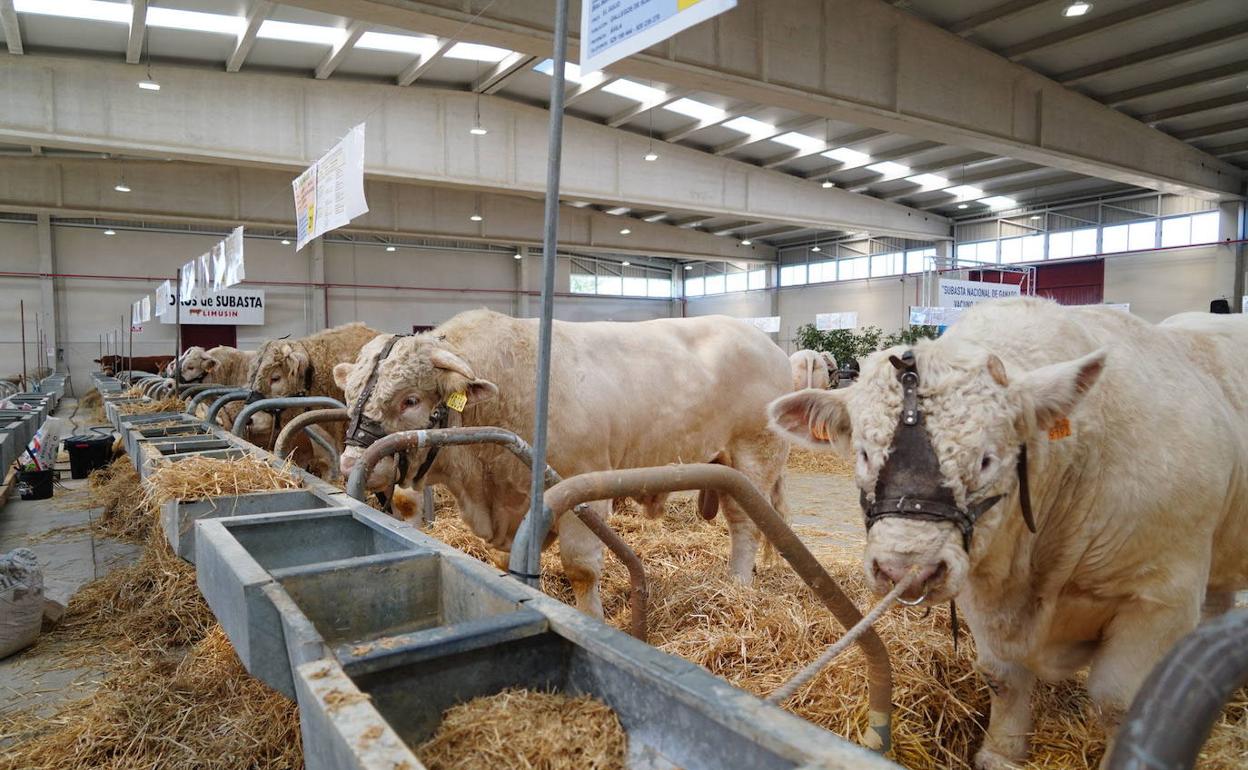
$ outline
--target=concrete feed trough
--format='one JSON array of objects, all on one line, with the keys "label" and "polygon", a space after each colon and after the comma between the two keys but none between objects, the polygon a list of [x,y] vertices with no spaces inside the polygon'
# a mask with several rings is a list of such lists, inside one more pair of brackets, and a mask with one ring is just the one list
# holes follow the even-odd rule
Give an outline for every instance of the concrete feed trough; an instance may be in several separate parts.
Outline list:
[{"label": "concrete feed trough", "polygon": [[281,513],[320,510],[332,507],[335,503],[309,490],[299,489],[268,492],[260,492],[201,500],[168,500],[161,508],[161,524],[167,540],[175,553],[191,563],[195,563],[195,522],[200,519],[252,515],[266,513]]}]

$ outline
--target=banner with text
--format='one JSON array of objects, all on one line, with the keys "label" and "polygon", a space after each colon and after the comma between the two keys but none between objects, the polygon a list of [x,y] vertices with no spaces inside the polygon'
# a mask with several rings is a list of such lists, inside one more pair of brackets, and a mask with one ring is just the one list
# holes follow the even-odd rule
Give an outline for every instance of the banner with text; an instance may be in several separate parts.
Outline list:
[{"label": "banner with text", "polygon": [[858,313],[855,311],[843,311],[845,312],[827,313],[816,314],[816,321],[815,325],[817,330],[822,331],[857,328],[858,324]]},{"label": "banner with text", "polygon": [[368,211],[363,184],[365,124],[359,124],[353,128],[328,152],[292,182],[297,228],[297,250],[319,235],[347,224],[354,218]]},{"label": "banner with text", "polygon": [[[192,296],[182,302],[181,319],[182,324],[203,325],[264,325],[264,291],[260,289],[229,288],[212,294],[201,293]],[[170,296],[168,309],[160,315],[161,323],[175,324],[177,315],[172,309],[173,300]]]},{"label": "banner with text", "polygon": [[582,0],[581,51],[580,71],[585,74],[599,70],[625,57],[652,46],[690,27],[735,7],[738,0]]},{"label": "banner with text", "polygon": [[951,308],[966,308],[982,302],[1000,298],[1020,296],[1022,290],[1018,285],[1003,283],[941,279],[939,283],[939,306]]}]

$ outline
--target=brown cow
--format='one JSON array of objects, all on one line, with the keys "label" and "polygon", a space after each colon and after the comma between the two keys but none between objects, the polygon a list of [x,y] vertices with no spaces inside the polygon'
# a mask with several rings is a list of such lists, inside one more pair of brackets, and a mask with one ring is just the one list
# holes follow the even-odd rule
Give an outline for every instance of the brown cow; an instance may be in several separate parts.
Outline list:
[{"label": "brown cow", "polygon": [[173,360],[173,356],[166,355],[148,356],[106,355],[93,361],[100,365],[103,374],[110,376],[122,371],[133,371],[160,374],[165,366]]}]

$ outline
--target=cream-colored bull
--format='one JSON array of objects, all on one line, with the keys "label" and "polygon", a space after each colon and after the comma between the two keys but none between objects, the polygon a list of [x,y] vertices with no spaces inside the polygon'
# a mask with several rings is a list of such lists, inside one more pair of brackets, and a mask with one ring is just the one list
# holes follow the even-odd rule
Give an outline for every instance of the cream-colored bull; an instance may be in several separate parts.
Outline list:
[{"label": "cream-colored bull", "polygon": [[832,384],[831,373],[835,371],[834,359],[830,373],[828,361],[830,354],[822,353],[813,350],[805,349],[793,353],[790,357],[790,361],[793,389],[798,390],[806,388],[828,389]]},{"label": "cream-colored bull", "polygon": [[[1002,768],[1025,757],[1032,724],[1030,693],[1036,677],[1057,681],[1089,665],[1088,689],[1111,732],[1153,664],[1201,618],[1202,603],[1224,609],[1232,592],[1248,585],[1248,385],[1242,375],[1243,354],[1248,350],[1248,318],[1189,314],[1156,326],[1114,309],[1070,308],[1029,298],[988,303],[970,310],[940,340],[919,342],[913,349],[919,379],[918,406],[937,461],[936,479],[964,511],[1004,494],[974,525],[969,552],[955,524],[893,515],[879,519],[869,531],[863,566],[875,590],[883,592],[914,567],[924,584],[914,591],[932,602],[955,598],[976,640],[977,664],[993,690],[991,722],[975,763],[981,768]],[[857,455],[856,481],[872,504],[879,479],[906,478],[888,464],[903,402],[894,349],[869,357],[855,388],[828,392],[804,391],[781,398],[769,409],[777,429],[801,443],[825,448],[834,444]],[[1017,462],[1025,445],[1036,534],[1029,533],[1021,513]],[[1165,362],[1166,377],[1155,377],[1157,362]]]},{"label": "cream-colored bull", "polygon": [[[762,333],[741,321],[714,316],[629,323],[554,323],[549,426],[549,464],[566,478],[589,471],[691,462],[718,462],[739,469],[783,511],[781,478],[788,451],[785,442],[767,431],[766,403],[790,390],[785,354]],[[537,322],[480,310],[460,314],[430,333],[399,339],[380,367],[375,389],[363,413],[391,432],[429,427],[431,411],[454,393],[465,393],[468,403],[462,414],[452,411],[450,425],[488,425],[508,429],[530,441],[534,423]],[[441,483],[454,494],[466,523],[493,547],[507,551],[528,506],[529,471],[519,460],[495,445],[454,446],[441,451],[422,483]],[[557,524],[561,558],[581,609],[601,615],[598,581],[602,563],[601,544],[574,515],[564,515]],[[759,534],[734,502],[721,501],[732,537],[730,571],[741,582],[750,583]],[[337,366],[334,373],[352,409],[387,338],[378,338],[362,349],[357,363]],[[386,464],[369,482],[375,486],[393,480],[394,464]],[[343,472],[349,472],[359,454],[350,447],[343,455]],[[610,513],[610,502],[593,504],[601,517]],[[423,457],[412,457],[413,469]]]}]

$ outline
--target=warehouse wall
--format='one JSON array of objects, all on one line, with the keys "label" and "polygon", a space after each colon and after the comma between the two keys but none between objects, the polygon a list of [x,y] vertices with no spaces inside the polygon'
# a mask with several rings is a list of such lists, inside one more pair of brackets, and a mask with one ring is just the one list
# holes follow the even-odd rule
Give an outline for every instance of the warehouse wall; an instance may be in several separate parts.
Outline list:
[{"label": "warehouse wall", "polygon": [[[412,325],[435,325],[464,310],[485,307],[516,315],[527,302],[530,316],[538,313],[538,298],[519,296],[520,265],[508,254],[404,248],[388,253],[380,246],[327,242],[324,246],[326,283],[364,284],[386,288],[330,288],[327,294],[327,319],[332,326],[359,319],[383,331],[411,331]],[[185,233],[119,230],[115,236],[105,236],[100,229],[53,224],[52,233],[57,273],[91,277],[62,278],[55,281],[65,337],[59,343],[78,382],[84,384],[99,350],[99,335],[127,323],[130,303],[151,292],[182,263],[208,250],[222,236]],[[266,291],[266,325],[237,327],[239,346],[253,348],[267,339],[284,335],[303,336],[310,329],[313,294],[307,286],[283,286],[265,282],[303,283],[310,280],[308,250],[299,253],[271,238],[246,238],[248,283]],[[26,299],[28,336],[33,340],[35,313],[41,311],[40,279],[0,277],[0,371],[20,371],[18,298]],[[570,320],[642,320],[670,316],[676,303],[660,300],[601,297],[561,297],[556,299],[555,317]],[[39,272],[35,223],[0,223],[0,272]],[[134,335],[134,355],[167,354],[173,352],[175,329],[154,319]],[[527,284],[534,293],[540,289],[541,258],[535,255],[527,259]],[[568,291],[569,264],[561,259],[556,291]],[[35,357],[34,343],[28,344],[28,356]]]},{"label": "warehouse wall", "polygon": [[1176,313],[1188,311],[1208,311],[1211,299],[1230,298],[1233,309],[1239,309],[1239,299],[1230,296],[1234,286],[1235,254],[1233,246],[1222,246],[1171,250],[1108,258],[1105,263],[1105,301],[1110,302],[1129,302],[1133,313],[1149,321],[1157,322]]}]

